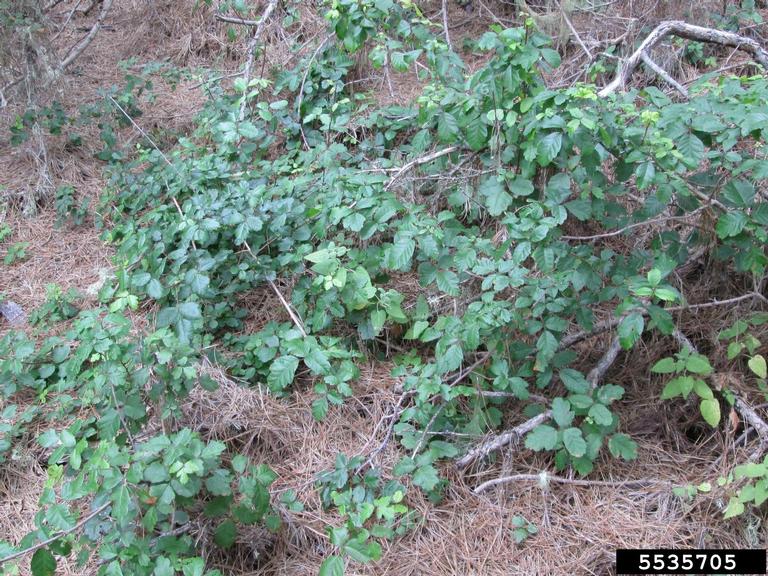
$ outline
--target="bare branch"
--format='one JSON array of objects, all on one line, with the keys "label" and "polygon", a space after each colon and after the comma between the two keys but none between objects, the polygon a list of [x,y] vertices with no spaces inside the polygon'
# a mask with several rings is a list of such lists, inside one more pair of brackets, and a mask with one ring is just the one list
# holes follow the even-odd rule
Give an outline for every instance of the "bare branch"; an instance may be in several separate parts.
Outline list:
[{"label": "bare branch", "polygon": [[752,55],[755,60],[768,70],[768,52],[756,41],[750,38],[733,33],[694,25],[681,21],[664,21],[657,26],[628,58],[623,61],[615,78],[597,94],[603,98],[623,88],[636,68],[643,59],[643,55],[647,53],[669,35],[674,35],[686,39],[719,44],[736,48]]},{"label": "bare branch", "polygon": [[80,529],[89,521],[104,511],[112,505],[111,500],[91,512],[70,528],[56,533],[49,538],[25,549],[0,559],[0,565],[12,560],[22,557],[39,549],[45,547],[59,539]]},{"label": "bare branch", "polygon": [[477,494],[481,493],[489,488],[503,483],[537,481],[542,488],[546,488],[550,482],[576,486],[595,487],[630,488],[639,488],[656,485],[668,488],[673,486],[672,482],[656,479],[618,480],[614,481],[604,480],[591,480],[573,479],[549,475],[546,471],[539,474],[518,474],[506,477],[499,478],[487,481],[477,486],[473,491]]},{"label": "bare branch", "polygon": [[678,82],[662,68],[652,60],[648,54],[642,52],[641,56],[642,60],[646,65],[666,82],[675,89],[686,99],[689,97],[688,90]]},{"label": "bare branch", "polygon": [[485,456],[521,438],[526,434],[547,420],[551,417],[551,411],[548,410],[540,414],[515,427],[500,434],[493,436],[481,444],[470,451],[456,462],[458,467],[465,467],[477,459]]},{"label": "bare branch", "polygon": [[230,23],[248,26],[259,26],[260,20],[254,20],[244,19],[238,16],[231,16],[220,14],[216,14],[215,18],[220,21]]},{"label": "bare branch", "polygon": [[[254,33],[247,47],[247,58],[243,74],[246,87],[250,82],[253,65],[255,58],[256,47],[260,39],[265,24],[277,6],[279,0],[270,0],[260,19],[256,22]],[[247,99],[245,93],[242,100],[238,117],[241,122],[245,116],[245,110],[247,103]]]},{"label": "bare branch", "polygon": [[61,73],[78,58],[94,39],[102,25],[112,6],[114,0],[104,0],[98,18],[84,39],[69,51],[68,55],[60,62],[58,69],[58,74]]},{"label": "bare branch", "polygon": [[[757,432],[760,439],[760,446],[755,454],[752,455],[751,459],[756,459],[768,446],[768,425],[747,402],[740,398],[736,392],[732,390],[730,391],[735,399],[734,406],[739,413]],[[687,348],[692,352],[698,354],[698,350],[684,333],[677,329],[672,334],[675,339],[682,348]]]},{"label": "bare branch", "polygon": [[442,16],[444,32],[445,39],[449,49],[453,52],[453,47],[450,39],[449,32],[447,2],[446,0],[442,0]]},{"label": "bare branch", "polygon": [[398,172],[394,175],[386,185],[384,189],[387,192],[401,176],[410,170],[417,166],[427,163],[454,152],[458,150],[460,146],[450,146],[450,147],[422,156],[410,161],[400,168]]}]

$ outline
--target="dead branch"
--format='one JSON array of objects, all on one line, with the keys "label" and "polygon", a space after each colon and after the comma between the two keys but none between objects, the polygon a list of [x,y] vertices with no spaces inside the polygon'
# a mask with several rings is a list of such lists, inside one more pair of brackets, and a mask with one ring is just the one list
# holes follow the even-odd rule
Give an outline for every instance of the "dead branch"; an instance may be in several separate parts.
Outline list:
[{"label": "dead branch", "polygon": [[[551,411],[548,410],[512,429],[490,438],[457,461],[457,466],[464,467],[479,457],[484,457],[492,452],[520,439],[526,434],[551,417]],[[613,363],[618,355],[619,348],[618,338],[615,338],[593,370],[589,374],[593,387],[596,387],[598,382]]]},{"label": "dead branch", "polygon": [[0,559],[0,565],[12,560],[19,558],[46,546],[67,535],[77,531],[85,525],[89,521],[97,516],[112,505],[111,501],[94,510],[70,528],[56,533],[47,539],[31,546],[25,549]]},{"label": "dead branch", "polygon": [[[279,0],[270,0],[261,17],[256,24],[254,33],[247,47],[247,58],[243,74],[245,81],[246,88],[250,82],[255,55],[257,45],[260,39],[265,24],[277,6]],[[245,110],[247,103],[246,92],[243,96],[238,117],[241,122],[245,116]]]},{"label": "dead branch", "polygon": [[57,71],[59,75],[80,56],[91,43],[96,36],[112,6],[114,0],[104,0],[98,18],[84,39],[72,48],[67,55],[61,62]]},{"label": "dead branch", "polygon": [[236,24],[248,26],[259,26],[260,20],[254,20],[244,19],[238,16],[230,16],[216,13],[215,16],[216,19],[223,22]]},{"label": "dead branch", "polygon": [[487,481],[479,485],[474,489],[474,493],[479,494],[492,487],[503,483],[536,481],[545,490],[549,483],[558,483],[576,486],[593,487],[632,488],[641,488],[654,485],[663,486],[668,488],[673,486],[672,482],[656,479],[618,480],[614,481],[606,480],[587,480],[566,478],[550,475],[545,471],[538,474],[519,474],[495,479]]},{"label": "dead branch", "polygon": [[768,70],[768,54],[756,40],[734,33],[698,26],[681,21],[666,21],[661,23],[648,35],[635,52],[622,62],[615,78],[598,93],[599,96],[604,97],[624,88],[632,74],[647,53],[669,35],[674,35],[686,39],[719,44],[726,46],[730,46],[748,53],[764,68]]},{"label": "dead branch", "polygon": [[446,0],[442,0],[442,16],[444,33],[445,39],[449,49],[453,52],[453,47],[450,39],[449,32],[447,2]]},{"label": "dead branch", "polygon": [[458,150],[460,146],[450,146],[450,147],[422,156],[410,161],[400,168],[398,171],[385,186],[384,190],[388,191],[401,176],[410,170],[417,166],[430,162],[448,154],[452,153]]},{"label": "dead branch", "polygon": [[[744,420],[750,424],[756,431],[760,439],[760,445],[755,453],[749,458],[753,460],[757,459],[768,446],[768,423],[745,401],[734,391],[730,390],[735,399],[734,406]],[[684,333],[677,329],[672,334],[675,339],[682,348],[687,348],[692,352],[698,354],[698,350]]]},{"label": "dead branch", "polygon": [[674,88],[686,99],[689,97],[687,89],[679,83],[668,73],[655,62],[651,58],[648,54],[642,52],[641,57],[643,62],[647,66],[667,83]]},{"label": "dead branch", "polygon": [[609,368],[615,361],[621,349],[620,341],[618,337],[614,337],[609,347],[593,369],[588,374],[587,379],[591,384],[593,389],[597,387],[598,382],[602,379]]},{"label": "dead branch", "polygon": [[[565,336],[558,347],[558,351],[561,351],[572,346],[586,339],[594,337],[619,325],[628,314],[634,312],[641,313],[644,317],[649,314],[647,310],[643,308],[636,308],[628,311],[625,315],[607,320],[596,325],[592,330],[586,331],[582,331]],[[755,291],[725,300],[717,300],[696,304],[687,304],[664,308],[666,312],[677,312],[687,310],[694,310],[736,304],[746,300],[766,298],[758,292]]]},{"label": "dead branch", "polygon": [[456,465],[462,468],[479,458],[484,457],[493,452],[519,439],[551,417],[551,411],[548,410],[540,414],[515,427],[500,434],[493,436],[478,446],[473,449],[457,461]]}]

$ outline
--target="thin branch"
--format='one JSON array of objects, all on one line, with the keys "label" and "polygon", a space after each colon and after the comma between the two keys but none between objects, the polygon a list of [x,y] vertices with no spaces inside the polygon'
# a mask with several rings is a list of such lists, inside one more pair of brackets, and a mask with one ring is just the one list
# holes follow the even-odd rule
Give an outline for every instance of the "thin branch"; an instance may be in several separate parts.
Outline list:
[{"label": "thin branch", "polygon": [[649,486],[658,485],[666,487],[673,487],[672,483],[664,480],[656,479],[620,480],[614,481],[586,480],[566,478],[549,475],[546,471],[539,474],[519,474],[495,479],[487,481],[477,486],[473,491],[477,494],[481,493],[489,488],[503,483],[535,481],[539,483],[542,488],[546,488],[550,482],[558,483],[576,486],[597,487],[630,488],[639,488]]},{"label": "thin branch", "polygon": [[444,33],[445,39],[449,49],[453,52],[453,47],[450,39],[449,32],[447,2],[446,0],[442,0],[442,16]]},{"label": "thin branch", "polygon": [[[759,416],[755,410],[734,391],[730,390],[735,399],[734,406],[739,413],[757,432],[760,439],[760,445],[757,452],[750,457],[751,461],[760,456],[766,447],[768,447],[768,424]],[[693,353],[699,354],[697,349],[687,336],[677,328],[672,335],[681,347],[689,349]]]},{"label": "thin branch", "polygon": [[644,52],[641,55],[642,61],[654,72],[675,89],[686,99],[689,97],[688,90],[674,79],[673,77],[651,59],[649,55]]},{"label": "thin branch", "polygon": [[357,468],[356,472],[358,472],[364,468],[371,465],[376,456],[384,450],[388,444],[392,436],[394,427],[398,421],[398,417],[401,412],[401,408],[406,398],[412,395],[415,391],[408,391],[401,394],[391,414],[384,416],[384,419],[390,419],[384,439],[377,448],[372,451],[366,461]]},{"label": "thin branch", "polygon": [[[593,337],[618,326],[629,313],[638,312],[646,317],[649,313],[645,308],[635,308],[620,317],[607,320],[596,325],[592,330],[586,331],[581,331],[567,336],[562,339],[558,348],[558,351],[568,348],[582,341]],[[757,292],[751,292],[740,296],[724,300],[715,300],[708,302],[675,306],[663,309],[668,312],[677,312],[687,310],[694,310],[722,306],[726,306],[755,298],[760,299],[765,298]]]},{"label": "thin branch", "polygon": [[635,228],[670,221],[685,221],[705,208],[705,205],[700,207],[683,216],[665,216],[634,223],[621,228],[614,231],[587,236],[561,236],[560,240],[577,241],[590,241],[613,237]]},{"label": "thin branch", "polygon": [[[465,467],[479,457],[484,457],[492,452],[501,448],[512,442],[516,442],[526,434],[551,417],[551,410],[548,410],[512,429],[490,438],[457,461],[458,467]],[[595,368],[589,373],[590,380],[594,388],[616,358],[619,350],[618,339],[614,339]]]},{"label": "thin branch", "polygon": [[[247,46],[247,57],[246,64],[244,68],[243,76],[245,80],[245,87],[249,85],[251,77],[253,65],[255,58],[256,47],[260,39],[265,24],[277,6],[279,0],[270,0],[260,19],[256,24],[256,28],[252,37]],[[245,116],[245,110],[247,103],[246,91],[243,96],[238,117],[241,122]]]},{"label": "thin branch", "polygon": [[441,157],[452,153],[456,151],[461,147],[458,146],[450,146],[450,147],[413,159],[400,168],[396,174],[389,181],[383,189],[387,192],[401,176],[410,170],[417,166],[428,163]]},{"label": "thin branch", "polygon": [[100,13],[96,21],[84,39],[73,48],[69,52],[59,65],[58,69],[58,73],[62,72],[78,58],[94,39],[102,25],[113,4],[113,0],[104,0],[102,6]]},{"label": "thin branch", "polygon": [[[272,280],[267,278],[268,283],[278,297],[281,303],[298,329],[304,337],[308,336],[301,321]],[[252,251],[247,241],[244,241],[244,247],[255,261],[256,257]]]},{"label": "thin branch", "polygon": [[611,342],[607,350],[592,370],[588,374],[587,379],[591,384],[593,389],[597,387],[598,382],[602,379],[609,368],[615,361],[621,349],[620,341],[618,337],[614,337]]},{"label": "thin branch", "polygon": [[332,35],[326,35],[326,36],[317,47],[312,54],[302,77],[302,80],[299,91],[299,96],[297,102],[297,111],[301,136],[306,149],[308,150],[309,146],[303,127],[303,121],[301,113],[301,108],[303,99],[305,83],[315,59],[321,50],[332,37]]},{"label": "thin branch", "polygon": [[560,7],[560,11],[563,18],[566,24],[577,41],[582,50],[584,51],[588,58],[591,63],[594,59],[594,57],[581,38],[567,14],[561,3]]},{"label": "thin branch", "polygon": [[236,24],[248,26],[259,26],[260,20],[254,20],[244,19],[238,16],[230,16],[216,13],[215,16],[216,19],[223,22]]},{"label": "thin branch", "polygon": [[470,451],[456,462],[457,466],[462,468],[479,458],[484,457],[493,452],[519,439],[551,417],[551,411],[548,410],[540,414],[515,427],[500,434],[491,437],[481,444]]},{"label": "thin branch", "polygon": [[84,517],[71,528],[56,533],[49,538],[25,549],[0,559],[0,566],[4,563],[26,555],[39,549],[45,547],[59,539],[78,530],[82,527],[89,521],[111,506],[111,501],[99,507]]},{"label": "thin branch", "polygon": [[668,35],[674,35],[691,40],[714,43],[733,47],[751,54],[759,64],[768,70],[768,54],[756,40],[733,33],[694,25],[681,21],[664,21],[657,26],[646,38],[634,53],[622,62],[614,79],[597,94],[601,97],[605,97],[623,88],[636,68],[642,60],[643,55],[649,52]]}]

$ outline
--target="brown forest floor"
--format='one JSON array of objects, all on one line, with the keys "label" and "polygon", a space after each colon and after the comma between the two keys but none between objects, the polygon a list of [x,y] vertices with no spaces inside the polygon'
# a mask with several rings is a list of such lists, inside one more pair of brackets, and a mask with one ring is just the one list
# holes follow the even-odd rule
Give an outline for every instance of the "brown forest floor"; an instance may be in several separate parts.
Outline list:
[{"label": "brown forest floor", "polygon": [[[423,522],[414,532],[386,546],[381,562],[349,567],[349,574],[413,575],[612,574],[615,548],[650,547],[658,548],[763,546],[768,539],[765,520],[750,513],[731,521],[721,520],[725,494],[717,489],[689,504],[672,495],[667,488],[588,487],[554,483],[546,493],[532,482],[508,484],[478,496],[471,489],[480,482],[503,475],[548,471],[552,463],[545,457],[522,450],[500,455],[495,463],[461,473],[447,466],[443,473],[452,481],[442,504],[432,505],[411,489],[409,504],[423,514]],[[307,506],[304,512],[292,514],[277,536],[256,530],[242,533],[234,550],[224,555],[206,547],[212,565],[226,574],[315,574],[330,548],[323,528],[330,519],[311,487],[316,473],[332,466],[336,453],[361,454],[383,440],[378,424],[395,403],[395,382],[386,363],[371,361],[362,367],[355,397],[319,424],[311,417],[311,397],[298,391],[288,400],[276,400],[260,390],[239,387],[214,367],[208,367],[222,386],[214,393],[196,390],[184,409],[187,422],[209,437],[225,440],[273,467],[279,474],[276,491],[294,488]],[[623,430],[638,442],[640,458],[630,463],[601,458],[590,478],[596,480],[657,479],[682,484],[712,481],[746,458],[750,447],[735,447],[735,433],[727,425],[715,430],[699,426],[695,411],[681,403],[659,401],[660,382],[651,378],[648,367],[663,353],[675,350],[673,341],[648,340],[628,358],[620,358],[605,378],[628,390],[619,410]],[[117,3],[103,30],[64,81],[57,96],[70,108],[95,100],[99,89],[121,81],[120,61],[135,56],[138,62],[168,58],[179,65],[215,69],[222,75],[239,69],[243,42],[227,42],[224,27],[191,0],[123,0]],[[45,301],[45,286],[50,283],[84,292],[109,270],[112,249],[101,241],[91,218],[83,227],[57,227],[52,205],[28,218],[9,208],[0,217],[14,229],[10,242],[28,241],[30,258],[0,271],[0,292],[30,311]],[[4,465],[0,477],[0,537],[15,540],[31,529],[45,475],[45,462],[31,435],[26,456]],[[598,41],[614,38],[627,29],[636,36],[642,23],[671,17],[691,20],[690,9],[705,10],[700,2],[630,2],[619,2],[614,15],[607,11],[599,26],[581,13],[573,21],[583,38]],[[100,162],[91,156],[98,146],[96,135],[75,152],[53,140],[48,149],[54,184],[73,184],[78,198],[92,198],[92,207],[106,184]],[[141,118],[143,128],[184,132],[205,97],[193,81],[185,81],[174,91],[158,85],[158,97]],[[3,113],[0,141],[0,187],[13,195],[34,180],[36,167],[26,147],[10,147],[6,126],[18,110],[12,103]],[[505,2],[476,2],[473,14],[451,6],[452,42],[459,47],[463,37],[476,35],[494,21],[514,18]],[[714,348],[716,330],[733,320],[727,309],[683,318],[687,332],[708,352]],[[258,290],[246,297],[250,326],[258,326],[282,311],[271,292]],[[582,79],[586,55],[574,41],[564,47],[566,64],[551,81],[554,86]],[[706,263],[687,280],[693,284],[704,279],[708,296],[729,292],[731,280]],[[377,90],[385,101],[409,101],[420,88],[408,74],[392,76],[392,90]],[[511,518],[519,514],[537,525],[540,531],[520,546],[512,541]],[[283,64],[289,56],[277,31],[271,33],[266,69]],[[579,350],[586,365],[595,362],[608,342],[606,337],[592,340]],[[393,442],[379,457],[388,469],[399,457]],[[90,574],[94,571],[64,566],[61,574]],[[427,15],[438,12],[440,1],[423,2]],[[304,9],[309,32],[322,24]],[[151,317],[151,309],[136,315],[137,329]],[[677,74],[693,78],[696,71],[681,65]],[[757,405],[762,401],[757,391],[742,391]],[[383,87],[383,80],[374,80],[364,89]],[[200,525],[197,536],[204,542],[207,526]],[[65,15],[74,2],[60,4]],[[616,249],[631,250],[631,246],[617,244]],[[136,137],[129,127],[123,137]]]}]

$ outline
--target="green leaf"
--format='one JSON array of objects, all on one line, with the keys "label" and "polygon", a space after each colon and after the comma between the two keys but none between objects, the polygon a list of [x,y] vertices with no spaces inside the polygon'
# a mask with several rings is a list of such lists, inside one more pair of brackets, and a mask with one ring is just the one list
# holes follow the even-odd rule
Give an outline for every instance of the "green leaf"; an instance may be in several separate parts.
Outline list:
[{"label": "green leaf", "polygon": [[548,166],[558,155],[562,146],[562,133],[558,132],[551,132],[539,141],[537,145],[537,161],[540,166]]},{"label": "green leaf", "polygon": [[724,519],[732,518],[740,515],[745,512],[745,507],[743,503],[736,497],[731,497],[729,501],[728,505],[724,513]]},{"label": "green leaf", "polygon": [[32,555],[30,567],[33,576],[54,576],[56,571],[57,563],[53,554],[46,548],[40,548]]},{"label": "green leaf", "polygon": [[642,190],[650,186],[654,183],[655,175],[655,164],[651,161],[647,161],[638,165],[635,171],[638,190]]},{"label": "green leaf", "polygon": [[689,372],[702,375],[708,375],[712,373],[712,368],[708,359],[704,356],[697,354],[691,354],[686,363],[686,370]]},{"label": "green leaf", "polygon": [[366,563],[372,560],[378,560],[381,555],[381,546],[376,542],[368,542],[357,539],[350,539],[343,547],[344,552],[357,561],[362,563]]},{"label": "green leaf", "polygon": [[196,302],[184,302],[178,306],[178,310],[181,315],[185,318],[192,320],[201,318],[202,316],[199,304]]},{"label": "green leaf", "polygon": [[267,382],[270,388],[275,391],[280,391],[286,388],[292,383],[299,364],[299,359],[291,355],[285,355],[278,358],[271,364],[267,378]]},{"label": "green leaf", "polygon": [[581,457],[586,453],[587,445],[583,437],[582,432],[579,428],[572,427],[563,431],[563,443],[567,451],[573,456],[577,458]]},{"label": "green leaf", "polygon": [[741,212],[726,212],[720,216],[715,227],[715,231],[720,239],[724,239],[738,235],[743,230],[747,223],[747,216]]},{"label": "green leaf", "polygon": [[530,432],[526,437],[525,442],[525,446],[529,449],[536,451],[547,450],[553,450],[557,444],[558,438],[557,430],[551,426],[547,425],[539,425]]},{"label": "green leaf", "polygon": [[719,424],[721,416],[720,407],[718,400],[714,399],[705,399],[701,401],[700,408],[701,413],[706,422],[715,428]]},{"label": "green leaf", "polygon": [[228,519],[219,524],[214,533],[214,542],[220,547],[226,549],[231,547],[235,542],[237,534],[237,529],[235,524],[232,520]]},{"label": "green leaf", "polygon": [[759,354],[752,357],[748,362],[748,366],[752,372],[760,378],[764,379],[768,377],[768,372],[765,358]]},{"label": "green leaf", "polygon": [[608,444],[609,450],[614,457],[619,457],[625,460],[634,460],[637,456],[637,445],[627,434],[619,433],[621,434],[616,434],[611,437]]},{"label": "green leaf", "polygon": [[621,346],[626,350],[631,349],[639,339],[643,331],[644,325],[644,319],[642,315],[636,312],[625,317],[619,325],[617,332]]},{"label": "green leaf", "polygon": [[486,147],[488,143],[488,135],[487,126],[481,122],[479,118],[478,118],[468,124],[466,131],[466,141],[472,151],[477,152]]},{"label": "green leaf", "polygon": [[437,371],[442,374],[456,370],[460,367],[463,360],[463,349],[457,344],[453,344],[447,348],[444,354],[440,355],[437,360]]},{"label": "green leaf", "polygon": [[416,243],[412,238],[402,235],[396,238],[392,246],[388,249],[385,264],[386,267],[393,270],[406,271],[410,268],[412,258],[416,247]]},{"label": "green leaf", "polygon": [[444,143],[454,143],[459,133],[459,127],[456,118],[450,113],[443,112],[439,115],[437,131],[439,140]]},{"label": "green leaf", "polygon": [[505,212],[513,199],[505,190],[504,184],[495,176],[491,176],[484,181],[480,186],[479,191],[485,198],[485,204],[491,216],[498,216]]},{"label": "green leaf", "polygon": [[571,409],[570,403],[565,398],[556,398],[552,401],[552,405],[551,409],[553,418],[558,425],[562,428],[570,426],[576,414]]},{"label": "green leaf", "polygon": [[691,166],[698,166],[705,152],[705,147],[702,141],[697,136],[690,132],[686,132],[675,141],[678,149],[683,156],[686,163]]},{"label": "green leaf", "polygon": [[735,179],[729,182],[723,190],[722,197],[725,203],[733,207],[746,209],[752,205],[756,193],[753,184],[745,180]]},{"label": "green leaf", "polygon": [[321,565],[319,571],[318,576],[344,576],[344,563],[341,557],[334,555],[325,559]]},{"label": "green leaf", "polygon": [[129,520],[128,514],[131,503],[130,495],[127,487],[123,483],[112,495],[113,508],[112,513],[114,517],[118,519],[118,521],[124,524]]},{"label": "green leaf", "polygon": [[560,370],[559,377],[567,389],[575,394],[585,394],[590,390],[591,385],[581,372],[569,368]]},{"label": "green leaf", "polygon": [[588,415],[597,425],[604,426],[608,426],[612,424],[613,420],[613,416],[609,409],[602,404],[594,404],[589,410]]},{"label": "green leaf", "polygon": [[158,280],[153,278],[148,283],[146,291],[148,296],[156,300],[160,299],[163,295],[163,289],[162,285]]},{"label": "green leaf", "polygon": [[660,360],[650,369],[654,373],[666,374],[676,372],[677,368],[675,359],[671,357],[667,357]]},{"label": "green leaf", "polygon": [[440,479],[434,466],[430,464],[428,464],[418,468],[413,475],[412,480],[413,484],[420,487],[427,492],[431,492],[439,483]]},{"label": "green leaf", "polygon": [[700,114],[694,116],[691,124],[693,129],[700,132],[711,133],[715,133],[725,128],[725,126],[719,118],[712,114]]},{"label": "green leaf", "polygon": [[661,399],[666,400],[680,395],[687,398],[694,386],[694,378],[690,376],[680,376],[669,381],[664,388],[661,394]]}]

